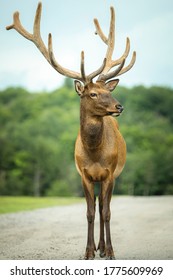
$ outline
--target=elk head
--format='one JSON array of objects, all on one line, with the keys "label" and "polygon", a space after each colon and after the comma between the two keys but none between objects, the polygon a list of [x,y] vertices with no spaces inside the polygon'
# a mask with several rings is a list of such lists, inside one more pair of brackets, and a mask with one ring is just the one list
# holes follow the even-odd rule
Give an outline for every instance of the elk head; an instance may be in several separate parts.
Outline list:
[{"label": "elk head", "polygon": [[[56,71],[65,76],[71,78],[75,79],[75,88],[79,96],[84,100],[88,100],[88,104],[92,105],[91,109],[97,113],[102,116],[112,114],[118,115],[122,112],[123,108],[115,99],[114,100],[110,94],[114,89],[120,80],[116,79],[109,81],[109,80],[126,72],[131,69],[135,62],[136,56],[136,52],[133,52],[132,58],[130,63],[124,68],[125,61],[129,53],[130,49],[130,41],[127,37],[126,43],[126,47],[124,52],[122,56],[118,59],[112,61],[112,56],[114,48],[115,38],[115,14],[113,6],[110,8],[111,12],[111,17],[110,24],[109,33],[108,37],[105,36],[101,28],[97,19],[94,19],[94,23],[96,28],[96,32],[107,46],[107,50],[106,55],[102,64],[100,68],[88,75],[85,74],[84,59],[84,51],[81,52],[81,59],[80,72],[77,72],[69,70],[60,65],[55,58],[53,51],[52,42],[52,36],[50,33],[48,36],[48,47],[46,47],[41,37],[40,30],[40,25],[42,5],[43,4],[39,3],[37,9],[35,17],[33,30],[33,34],[29,33],[22,25],[19,18],[19,12],[14,12],[14,21],[12,25],[6,27],[7,30],[14,29],[23,36],[34,43],[49,63]],[[93,83],[93,79],[98,75],[97,81]],[[117,68],[110,72],[111,69],[116,66],[118,66]]]},{"label": "elk head", "polygon": [[118,78],[113,80],[107,82],[107,83],[99,81],[95,83],[90,82],[84,86],[81,82],[75,80],[75,88],[78,94],[81,98],[81,104],[87,111],[91,116],[103,116],[101,117],[108,115],[119,116],[120,114],[123,110],[123,108],[118,101],[111,96],[111,93],[114,89],[118,83],[119,82]]}]

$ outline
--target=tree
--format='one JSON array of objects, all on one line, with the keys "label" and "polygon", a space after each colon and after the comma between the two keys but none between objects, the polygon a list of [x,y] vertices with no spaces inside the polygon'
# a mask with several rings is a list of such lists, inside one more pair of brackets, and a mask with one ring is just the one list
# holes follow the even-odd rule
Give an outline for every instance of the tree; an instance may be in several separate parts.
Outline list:
[{"label": "tree", "polygon": [[[61,196],[68,195],[82,195],[82,191],[80,179],[75,168],[74,157],[73,153],[75,142],[79,127],[79,98],[72,87],[70,85],[71,81],[65,80],[64,86],[50,93],[30,93],[23,89],[19,88],[9,88],[0,92],[0,195],[57,195]],[[118,87],[115,96],[121,103],[125,109],[122,115],[118,120],[121,131],[127,143],[127,160],[125,168],[121,176],[117,180],[114,192],[119,194],[142,195],[152,195],[173,194],[173,131],[172,127],[173,123],[173,113],[172,109],[173,99],[173,90],[168,88],[156,87],[147,88],[142,86],[132,88]]]}]

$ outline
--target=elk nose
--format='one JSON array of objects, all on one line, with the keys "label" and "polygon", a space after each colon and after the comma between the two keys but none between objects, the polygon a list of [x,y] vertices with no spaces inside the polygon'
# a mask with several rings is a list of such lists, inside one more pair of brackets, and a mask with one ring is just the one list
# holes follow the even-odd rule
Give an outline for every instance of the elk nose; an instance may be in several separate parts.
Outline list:
[{"label": "elk nose", "polygon": [[119,104],[118,103],[115,107],[117,108],[115,109],[118,109],[120,113],[124,110],[123,106]]}]

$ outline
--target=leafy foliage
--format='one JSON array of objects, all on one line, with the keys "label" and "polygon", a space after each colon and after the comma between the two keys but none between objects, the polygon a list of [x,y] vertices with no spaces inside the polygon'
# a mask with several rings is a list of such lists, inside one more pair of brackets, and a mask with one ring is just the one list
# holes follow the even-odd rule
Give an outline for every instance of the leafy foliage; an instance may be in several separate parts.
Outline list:
[{"label": "leafy foliage", "polygon": [[[21,88],[9,88],[0,92],[0,195],[20,195],[51,196],[55,195],[60,196],[81,196],[83,192],[81,185],[80,178],[75,168],[74,158],[73,154],[76,136],[79,128],[79,97],[75,93],[70,81],[66,80],[64,86],[51,93],[31,93]],[[168,88],[158,87],[154,87],[146,88],[142,86],[131,88],[118,87],[114,94],[125,108],[123,115],[118,120],[120,125],[120,129],[127,143],[127,160],[125,168],[121,176],[117,180],[115,189],[115,193],[121,194],[144,195],[152,195],[173,194],[173,112],[172,108],[173,100],[173,90]]]}]

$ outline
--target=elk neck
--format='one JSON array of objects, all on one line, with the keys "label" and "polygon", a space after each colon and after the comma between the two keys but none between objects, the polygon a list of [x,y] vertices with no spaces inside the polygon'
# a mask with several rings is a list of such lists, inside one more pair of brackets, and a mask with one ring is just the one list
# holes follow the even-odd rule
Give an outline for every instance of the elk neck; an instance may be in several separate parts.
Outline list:
[{"label": "elk neck", "polygon": [[92,112],[88,111],[82,103],[81,101],[80,108],[80,132],[82,141],[86,149],[87,148],[89,150],[94,150],[100,147],[102,143],[103,137],[103,117],[95,116]]}]

